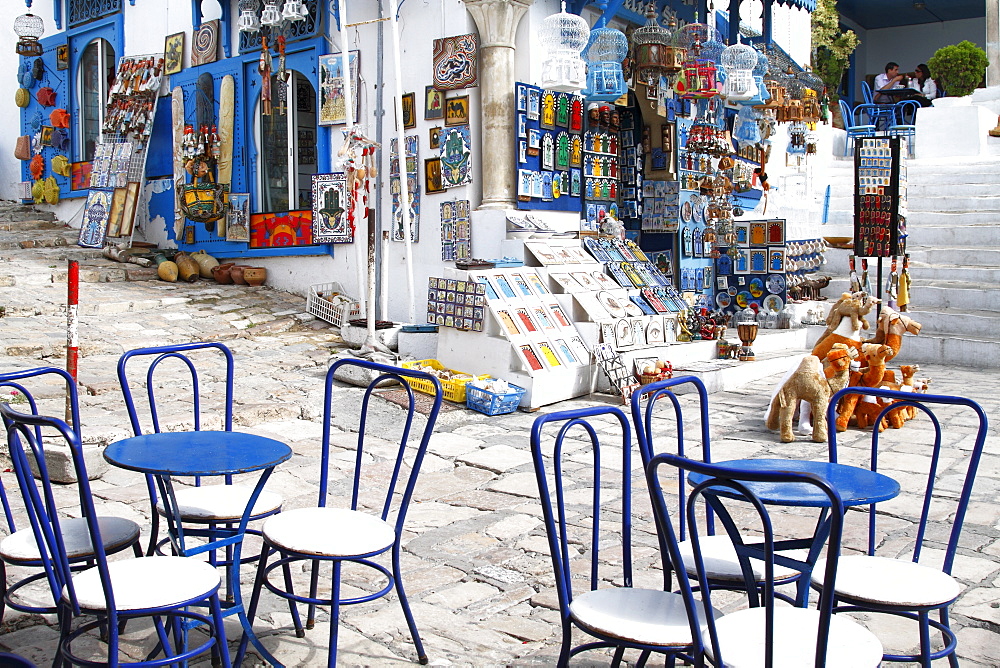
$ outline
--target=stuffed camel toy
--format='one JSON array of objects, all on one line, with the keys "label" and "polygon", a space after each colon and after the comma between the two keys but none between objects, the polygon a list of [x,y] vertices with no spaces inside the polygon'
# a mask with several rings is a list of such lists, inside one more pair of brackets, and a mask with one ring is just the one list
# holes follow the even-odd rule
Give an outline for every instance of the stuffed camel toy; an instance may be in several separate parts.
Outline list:
[{"label": "stuffed camel toy", "polygon": [[787,379],[772,399],[766,421],[767,429],[779,429],[781,442],[793,442],[795,438],[792,429],[794,414],[801,400],[810,403],[814,423],[812,439],[816,442],[825,442],[828,436],[827,431],[826,412],[831,396],[847,385],[852,358],[850,348],[844,343],[833,343],[825,359],[833,371],[831,377],[827,377],[821,359],[814,355],[805,355],[798,367]]},{"label": "stuffed camel toy", "polygon": [[868,321],[864,318],[880,300],[871,297],[863,292],[849,293],[845,292],[833,306],[827,318],[827,329],[814,346],[811,354],[821,359],[825,358],[834,344],[840,343],[860,351],[862,342],[860,333],[862,329],[868,329]]}]

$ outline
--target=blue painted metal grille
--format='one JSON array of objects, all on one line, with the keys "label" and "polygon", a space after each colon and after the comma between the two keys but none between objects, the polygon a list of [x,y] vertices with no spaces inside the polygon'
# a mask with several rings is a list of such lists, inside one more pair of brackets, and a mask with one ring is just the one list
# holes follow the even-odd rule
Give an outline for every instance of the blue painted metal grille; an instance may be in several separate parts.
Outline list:
[{"label": "blue painted metal grille", "polygon": [[[321,26],[320,12],[325,10],[325,2],[322,6],[318,0],[305,0],[304,4],[309,8],[309,16],[306,20],[293,23],[288,26],[283,33],[288,42],[312,37],[316,35]],[[240,32],[239,37],[239,48],[240,54],[255,50],[259,50],[261,45],[261,33],[248,33]],[[272,33],[269,37],[269,45],[272,50],[276,49],[276,41],[277,35]]]},{"label": "blue painted metal grille", "polygon": [[123,0],[68,0],[69,12],[68,23],[70,27],[76,26],[98,18],[121,12],[123,5]]}]

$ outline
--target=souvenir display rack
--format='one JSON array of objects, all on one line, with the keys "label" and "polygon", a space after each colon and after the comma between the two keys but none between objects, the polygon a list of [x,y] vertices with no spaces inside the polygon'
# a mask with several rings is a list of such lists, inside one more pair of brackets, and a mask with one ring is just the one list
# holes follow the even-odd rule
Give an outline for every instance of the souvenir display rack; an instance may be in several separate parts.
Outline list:
[{"label": "souvenir display rack", "polygon": [[787,254],[789,250],[785,237],[785,219],[772,220],[740,221],[735,223],[735,246],[715,260],[717,282],[716,307],[727,312],[732,312],[755,306],[758,310],[776,313],[783,309],[787,298],[788,279],[786,275]]},{"label": "souvenir display rack", "polygon": [[856,140],[854,157],[855,173],[855,191],[854,254],[859,257],[891,257],[905,254],[907,172],[905,162],[901,154],[901,140],[897,137],[872,137]]},{"label": "souvenir display rack", "polygon": [[701,182],[713,168],[713,160],[711,156],[688,149],[687,142],[693,123],[690,119],[680,118],[676,120],[679,149],[677,159],[679,184],[678,233],[676,244],[679,280],[679,287],[682,292],[692,292],[699,295],[698,304],[711,310],[715,289],[714,272],[712,259],[716,238],[709,225],[709,198],[701,195]]}]

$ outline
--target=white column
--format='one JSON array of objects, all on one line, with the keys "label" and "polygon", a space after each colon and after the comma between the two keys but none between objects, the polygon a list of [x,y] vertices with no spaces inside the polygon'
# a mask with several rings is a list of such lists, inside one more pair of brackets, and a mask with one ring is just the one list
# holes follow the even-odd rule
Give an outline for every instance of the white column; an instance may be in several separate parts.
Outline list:
[{"label": "white column", "polygon": [[988,65],[986,73],[987,86],[1000,86],[1000,0],[986,0],[986,50],[988,58]]},{"label": "white column", "polygon": [[516,198],[514,136],[514,39],[520,19],[535,0],[463,0],[478,26],[480,39],[480,85],[482,129],[481,141],[483,198],[480,208],[513,208]]}]

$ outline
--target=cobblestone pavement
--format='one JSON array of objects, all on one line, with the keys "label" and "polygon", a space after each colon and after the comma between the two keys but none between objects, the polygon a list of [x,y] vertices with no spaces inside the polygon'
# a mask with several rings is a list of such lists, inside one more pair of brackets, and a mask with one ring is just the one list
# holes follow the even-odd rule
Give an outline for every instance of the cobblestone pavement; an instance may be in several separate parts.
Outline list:
[{"label": "cobblestone pavement", "polygon": [[[559,630],[554,584],[528,445],[533,415],[520,412],[491,418],[463,409],[441,414],[407,519],[403,567],[413,611],[432,665],[553,665],[558,650]],[[286,509],[316,504],[323,379],[330,356],[340,345],[335,330],[305,314],[304,299],[266,288],[129,281],[84,283],[81,294],[80,343],[81,398],[85,441],[97,447],[130,434],[114,371],[119,354],[135,347],[193,340],[223,340],[232,348],[238,369],[234,419],[240,430],[279,438],[292,446],[295,456],[276,470],[267,487],[284,495]],[[1000,507],[993,500],[1000,486],[1000,461],[994,425],[991,431],[954,571],[966,588],[953,610],[963,667],[1000,664],[1000,592],[994,587],[1000,575]],[[79,249],[0,250],[0,347],[4,353],[0,371],[64,363],[65,319],[62,308],[65,254]],[[710,395],[713,458],[768,456],[823,459],[826,446],[804,439],[785,445],[763,427],[763,414],[777,378],[768,378],[737,390]],[[342,610],[341,665],[411,665],[416,657],[396,596]],[[927,464],[928,420],[919,419],[882,435],[889,449],[880,466],[903,484],[903,495],[881,505],[883,554],[900,553],[912,537],[920,489],[915,471]],[[324,664],[328,631],[325,612],[304,639],[295,638],[287,606],[265,593],[255,627],[265,643],[286,666]],[[7,611],[0,629],[0,647],[26,655],[41,665],[51,662],[57,635],[52,619]],[[148,527],[149,511],[141,476],[110,467],[93,484],[100,512],[132,518]],[[636,453],[634,460],[636,585],[655,587],[662,581],[649,505]],[[995,417],[999,400],[985,374],[973,368],[923,368],[936,393],[970,395]],[[969,416],[947,414],[944,421],[948,443],[939,480],[948,494],[954,493],[974,434]],[[338,383],[335,392],[334,479],[347,480],[353,413],[361,390]],[[577,518],[587,491],[586,454],[582,451],[569,454],[571,510]],[[869,433],[852,430],[843,435],[841,461],[862,462]],[[388,439],[401,413],[395,405],[378,400],[373,433]],[[905,650],[916,630],[901,622],[877,626],[887,645]],[[845,544],[848,551],[863,548],[865,514],[851,512]],[[546,408],[542,412],[614,402],[597,394]],[[141,629],[131,629],[127,652],[137,657],[150,647]],[[365,572],[346,573],[346,590],[355,592],[371,584]],[[930,535],[943,537],[951,516],[943,510],[935,515]],[[607,665],[608,657],[595,653],[575,660],[573,665]],[[179,412],[163,417],[171,428],[185,428],[190,419]],[[373,438],[375,464],[382,459],[387,441]],[[97,263],[86,269],[97,276],[120,267]],[[17,488],[11,472],[0,474],[8,490]],[[612,421],[601,420],[600,433],[614,433]],[[239,639],[239,627],[229,624],[230,639]],[[605,549],[605,557],[613,563],[620,553]],[[689,426],[689,443],[695,440],[697,424]],[[295,581],[304,586],[306,575],[297,571]],[[244,665],[260,662],[252,654]]]}]

